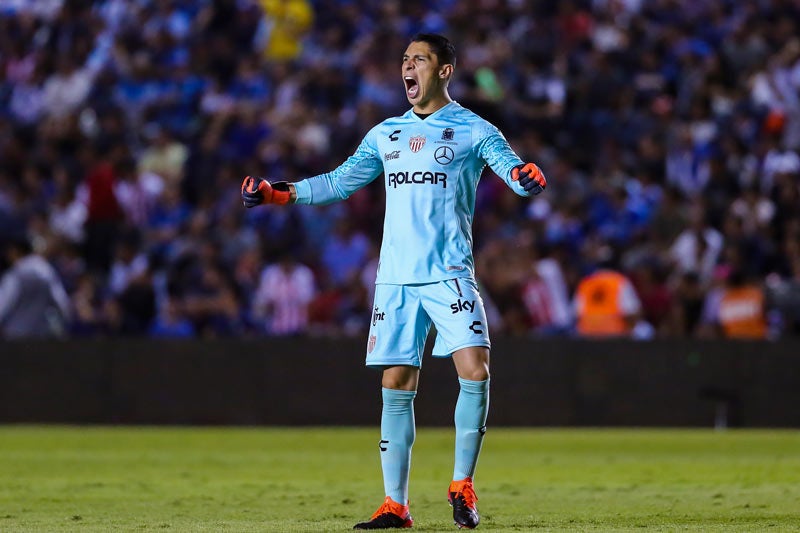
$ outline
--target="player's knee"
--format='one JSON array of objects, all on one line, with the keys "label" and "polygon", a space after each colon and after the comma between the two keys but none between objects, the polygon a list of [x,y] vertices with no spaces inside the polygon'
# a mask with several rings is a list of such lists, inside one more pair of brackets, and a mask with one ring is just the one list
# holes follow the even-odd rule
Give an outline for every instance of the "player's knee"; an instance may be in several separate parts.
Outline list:
[{"label": "player's knee", "polygon": [[474,367],[467,369],[462,373],[466,375],[459,374],[460,378],[467,379],[473,381],[483,381],[488,380],[490,376],[488,364],[481,364]]},{"label": "player's knee", "polygon": [[487,361],[474,361],[469,364],[464,364],[458,365],[457,369],[458,375],[460,378],[472,381],[484,381],[490,378],[489,365]]},{"label": "player's knee", "polygon": [[416,390],[417,388],[419,370],[412,367],[397,366],[388,368],[383,371],[382,380],[382,386],[387,389],[406,390]]},{"label": "player's knee", "polygon": [[482,347],[469,347],[456,351],[453,355],[453,360],[460,378],[473,381],[483,381],[489,379],[490,374],[489,369],[489,349]]}]

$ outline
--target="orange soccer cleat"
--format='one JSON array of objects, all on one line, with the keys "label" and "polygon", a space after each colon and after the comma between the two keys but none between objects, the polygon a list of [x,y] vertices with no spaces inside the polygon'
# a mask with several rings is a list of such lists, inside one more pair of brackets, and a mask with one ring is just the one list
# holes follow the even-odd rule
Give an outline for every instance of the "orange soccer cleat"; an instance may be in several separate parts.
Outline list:
[{"label": "orange soccer cleat", "polygon": [[453,509],[453,516],[455,524],[459,529],[463,528],[472,529],[479,525],[480,519],[476,505],[478,499],[473,487],[472,478],[468,477],[458,481],[452,481],[448,491],[448,500]]},{"label": "orange soccer cleat", "polygon": [[410,514],[408,505],[402,505],[394,501],[387,495],[384,502],[372,516],[370,520],[356,524],[353,529],[362,530],[380,529],[401,528],[410,528],[413,524],[413,519]]}]

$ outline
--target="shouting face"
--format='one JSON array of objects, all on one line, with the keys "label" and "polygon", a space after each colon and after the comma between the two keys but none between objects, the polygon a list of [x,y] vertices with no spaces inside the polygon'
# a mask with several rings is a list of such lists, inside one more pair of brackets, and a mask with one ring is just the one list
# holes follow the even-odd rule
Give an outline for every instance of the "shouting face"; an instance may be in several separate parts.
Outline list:
[{"label": "shouting face", "polygon": [[433,112],[440,107],[450,101],[446,88],[453,69],[452,65],[440,65],[437,56],[433,53],[429,44],[425,42],[411,42],[403,56],[402,75],[408,101],[414,106],[414,110],[421,113]]}]

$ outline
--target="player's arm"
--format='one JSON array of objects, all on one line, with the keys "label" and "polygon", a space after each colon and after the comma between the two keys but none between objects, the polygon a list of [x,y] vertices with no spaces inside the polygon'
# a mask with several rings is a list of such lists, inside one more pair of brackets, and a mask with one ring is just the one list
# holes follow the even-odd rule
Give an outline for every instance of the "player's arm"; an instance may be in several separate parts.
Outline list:
[{"label": "player's arm", "polygon": [[279,181],[271,183],[262,178],[246,177],[242,185],[242,197],[245,207],[251,207],[266,203],[282,205],[289,203],[319,205],[331,203],[348,198],[353,193],[373,181],[383,170],[383,164],[376,146],[374,128],[365,137],[353,155],[333,171],[293,183]]},{"label": "player's arm", "polygon": [[512,149],[503,135],[496,127],[484,121],[473,124],[473,134],[474,146],[478,153],[492,169],[513,191],[521,196],[537,195],[545,189],[547,183],[544,174],[538,166],[531,162],[523,162]]}]

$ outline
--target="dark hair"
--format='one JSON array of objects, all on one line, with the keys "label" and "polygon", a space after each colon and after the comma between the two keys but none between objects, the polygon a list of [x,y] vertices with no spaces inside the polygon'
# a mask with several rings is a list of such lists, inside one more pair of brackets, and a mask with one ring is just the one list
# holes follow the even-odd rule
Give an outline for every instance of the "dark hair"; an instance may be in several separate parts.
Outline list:
[{"label": "dark hair", "polygon": [[411,38],[411,42],[424,42],[428,44],[435,55],[436,55],[440,65],[449,64],[456,66],[456,53],[453,44],[445,37],[439,34],[425,33],[418,33]]}]

